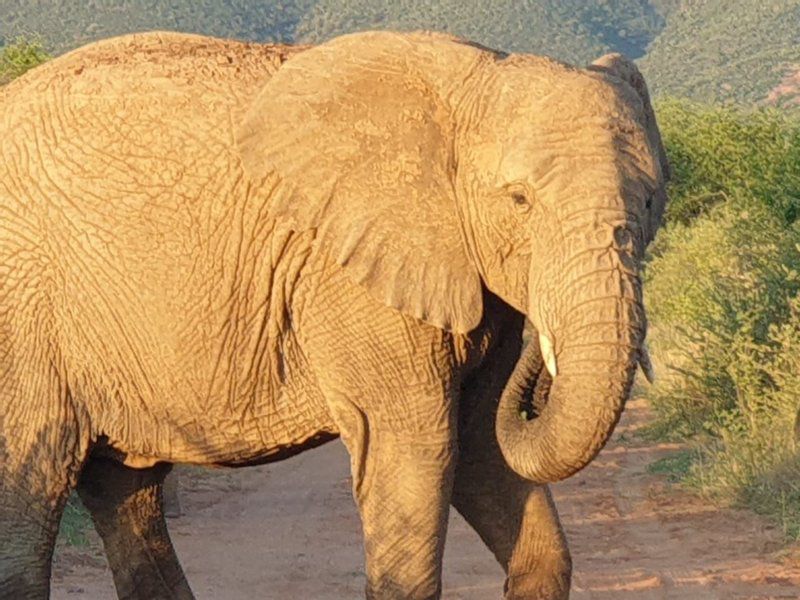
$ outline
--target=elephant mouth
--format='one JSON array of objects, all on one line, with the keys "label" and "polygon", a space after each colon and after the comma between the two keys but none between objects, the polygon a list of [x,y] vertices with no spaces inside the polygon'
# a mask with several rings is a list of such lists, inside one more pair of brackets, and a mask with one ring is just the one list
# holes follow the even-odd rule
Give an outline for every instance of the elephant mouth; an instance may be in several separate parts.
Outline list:
[{"label": "elephant mouth", "polygon": [[[529,380],[520,395],[518,410],[521,419],[525,421],[531,421],[539,417],[544,411],[549,401],[553,378],[539,351],[537,363]],[[637,361],[642,373],[649,383],[654,383],[654,373],[646,342],[642,342]],[[798,432],[800,432],[800,413],[798,413]],[[523,344],[537,342],[534,340],[525,340]]]},{"label": "elephant mouth", "polygon": [[548,403],[553,380],[552,377],[542,362],[538,370],[534,375],[528,386],[526,386],[519,402],[519,412],[521,420],[530,421],[536,419],[543,413]]},{"label": "elephant mouth", "polygon": [[[533,360],[527,381],[525,381],[518,397],[517,408],[520,418],[525,421],[530,421],[540,417],[548,403],[553,379],[547,368],[540,347],[534,347]],[[526,327],[522,336],[522,347],[520,351],[521,356],[529,344],[539,346],[536,335],[533,335],[533,328]]]},{"label": "elephant mouth", "polygon": [[[529,421],[538,418],[544,411],[549,401],[553,378],[546,367],[542,359],[541,363],[522,393],[519,404],[519,413],[522,420]],[[655,378],[646,343],[643,342],[638,355],[638,364],[645,378],[650,384],[654,383]],[[800,440],[800,413],[798,413],[798,435]]]}]

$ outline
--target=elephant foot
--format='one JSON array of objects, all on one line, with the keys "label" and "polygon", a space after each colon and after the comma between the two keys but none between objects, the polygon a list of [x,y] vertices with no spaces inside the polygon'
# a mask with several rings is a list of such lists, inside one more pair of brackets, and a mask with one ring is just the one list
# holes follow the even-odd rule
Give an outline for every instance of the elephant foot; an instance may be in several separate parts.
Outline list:
[{"label": "elephant foot", "polygon": [[564,575],[557,573],[533,573],[529,574],[509,576],[506,580],[504,600],[569,600],[570,578],[568,574]]}]

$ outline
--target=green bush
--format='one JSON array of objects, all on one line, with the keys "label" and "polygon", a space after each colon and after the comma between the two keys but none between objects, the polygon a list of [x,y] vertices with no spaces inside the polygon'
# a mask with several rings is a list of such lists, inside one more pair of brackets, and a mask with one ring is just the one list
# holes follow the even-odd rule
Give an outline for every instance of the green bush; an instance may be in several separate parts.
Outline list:
[{"label": "green bush", "polygon": [[647,307],[651,324],[650,342],[660,379],[647,392],[657,416],[652,431],[672,437],[691,440],[693,462],[681,478],[702,492],[721,501],[746,505],[780,519],[790,537],[800,535],[800,467],[793,434],[800,392],[800,224],[794,222],[800,194],[800,141],[798,124],[772,112],[738,113],[732,110],[669,102],[660,106],[659,115],[674,173],[668,221],[657,239],[645,274]]},{"label": "green bush", "polygon": [[729,198],[752,197],[771,207],[787,222],[793,222],[800,214],[800,121],[778,110],[764,109],[745,111],[733,108],[725,108],[670,99],[657,103],[659,121],[673,168],[674,176],[667,216],[670,221],[688,222],[711,206]]},{"label": "green bush", "polygon": [[10,44],[0,47],[0,85],[7,83],[15,78],[20,76],[32,68],[50,59],[50,55],[45,49],[40,39],[35,37],[29,38],[20,36],[14,39]]}]

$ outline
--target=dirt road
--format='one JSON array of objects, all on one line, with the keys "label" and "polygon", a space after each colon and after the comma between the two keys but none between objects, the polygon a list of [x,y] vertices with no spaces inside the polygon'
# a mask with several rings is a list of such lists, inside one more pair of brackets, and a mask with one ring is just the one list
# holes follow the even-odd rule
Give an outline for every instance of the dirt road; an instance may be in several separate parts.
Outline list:
[{"label": "dirt road", "polygon": [[[800,598],[800,560],[781,559],[779,532],[747,512],[714,509],[683,493],[668,488],[659,478],[646,473],[647,465],[677,449],[670,445],[651,445],[630,439],[630,433],[646,419],[646,405],[632,401],[613,441],[587,470],[554,488],[557,503],[569,538],[575,567],[572,598],[578,600],[756,600]],[[181,481],[185,516],[170,521],[170,530],[188,578],[198,599],[219,600],[283,599],[348,600],[363,597],[363,576],[360,527],[349,489],[347,457],[338,441],[280,464],[232,471],[192,471]],[[503,574],[485,547],[459,516],[452,516],[445,559],[444,599],[479,600],[501,597]],[[112,582],[95,537],[88,549],[58,548],[52,596],[56,600],[115,599]]]}]

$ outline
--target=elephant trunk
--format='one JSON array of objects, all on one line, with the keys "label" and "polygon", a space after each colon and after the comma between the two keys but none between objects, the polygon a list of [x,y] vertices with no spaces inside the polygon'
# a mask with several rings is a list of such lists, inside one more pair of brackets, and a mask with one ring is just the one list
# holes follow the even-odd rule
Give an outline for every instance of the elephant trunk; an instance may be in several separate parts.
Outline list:
[{"label": "elephant trunk", "polygon": [[[631,388],[644,336],[645,325],[640,282],[631,243],[622,248],[613,242],[628,225],[613,228],[612,241],[603,247],[576,253],[582,266],[566,277],[568,283],[556,284],[563,306],[551,300],[546,306],[547,321],[542,318],[541,301],[527,313],[539,327],[540,336],[527,336],[521,355],[501,397],[496,420],[496,432],[501,450],[510,467],[525,478],[542,483],[559,481],[579,471],[593,459],[606,443],[620,417]],[[537,392],[543,388],[539,379],[545,368],[551,372],[552,380],[545,405],[537,402],[533,414],[524,414],[521,408],[527,405],[530,392],[539,384]],[[536,293],[532,284],[531,298]],[[575,259],[562,262],[574,264]]]}]

